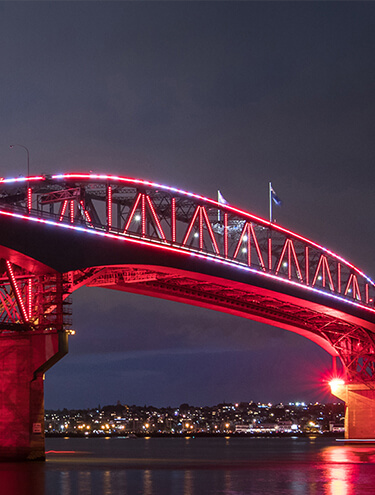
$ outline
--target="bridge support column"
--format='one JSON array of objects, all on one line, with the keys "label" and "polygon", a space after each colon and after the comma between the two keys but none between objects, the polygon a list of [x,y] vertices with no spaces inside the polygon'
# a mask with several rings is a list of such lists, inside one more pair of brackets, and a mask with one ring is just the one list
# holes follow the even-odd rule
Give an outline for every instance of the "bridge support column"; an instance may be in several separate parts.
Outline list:
[{"label": "bridge support column", "polygon": [[331,390],[332,394],[342,400],[346,403],[345,422],[345,439],[375,439],[375,382],[368,383],[367,383],[331,384]]},{"label": "bridge support column", "polygon": [[44,373],[68,352],[68,333],[64,331],[24,331],[0,335],[0,459],[9,461],[18,460],[45,460],[44,410]]}]

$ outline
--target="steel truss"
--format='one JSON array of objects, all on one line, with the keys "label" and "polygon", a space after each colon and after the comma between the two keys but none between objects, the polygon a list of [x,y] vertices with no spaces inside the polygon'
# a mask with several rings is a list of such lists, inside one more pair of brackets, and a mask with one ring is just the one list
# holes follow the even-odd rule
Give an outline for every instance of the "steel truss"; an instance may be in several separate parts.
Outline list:
[{"label": "steel truss", "polygon": [[38,275],[29,272],[23,268],[4,259],[0,259],[0,333],[18,331],[31,331],[35,330],[46,331],[65,331],[71,324],[71,314],[70,301],[67,283],[62,275],[57,273]]},{"label": "steel truss", "polygon": [[[82,174],[65,174],[0,181],[0,215],[15,216],[27,220],[31,218],[57,227],[64,225],[81,231],[94,230],[98,235],[127,239],[161,249],[198,256],[210,262],[215,261],[237,269],[247,270],[256,275],[336,298],[364,309],[374,311],[375,283],[356,267],[334,253],[305,238],[242,210],[190,193],[146,181],[110,176]],[[354,324],[311,309],[302,305],[288,303],[280,299],[263,295],[249,286],[249,290],[207,282],[186,276],[146,269],[133,269],[121,267],[91,268],[70,272],[64,275],[33,275],[3,259],[0,266],[0,328],[5,331],[41,328],[42,329],[63,328],[67,325],[66,310],[67,295],[82,285],[107,287],[173,298],[251,317],[267,319],[277,325],[290,325],[326,340],[339,355],[351,380],[374,380],[375,346],[372,332]]]},{"label": "steel truss", "polygon": [[214,307],[222,311],[252,318],[257,317],[271,321],[277,326],[291,325],[307,333],[317,336],[326,340],[338,354],[346,370],[348,379],[352,381],[373,381],[375,377],[375,345],[374,334],[362,327],[330,315],[313,310],[305,306],[283,301],[275,297],[260,294],[255,288],[243,289],[200,280],[183,275],[169,274],[165,272],[145,269],[119,267],[100,267],[84,270],[78,270],[69,274],[71,292],[84,285],[92,287],[102,287],[139,293],[185,301],[207,307]]}]

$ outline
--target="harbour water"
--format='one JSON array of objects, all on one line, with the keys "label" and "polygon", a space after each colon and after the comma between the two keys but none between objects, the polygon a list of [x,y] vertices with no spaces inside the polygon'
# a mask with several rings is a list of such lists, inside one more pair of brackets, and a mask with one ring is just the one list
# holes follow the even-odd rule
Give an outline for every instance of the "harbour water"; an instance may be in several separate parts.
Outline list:
[{"label": "harbour water", "polygon": [[304,438],[219,438],[50,438],[46,440],[47,461],[32,463],[0,463],[0,479],[1,495],[224,495],[267,494],[290,495],[318,494],[341,495],[375,494],[375,445],[340,445],[334,439],[318,437]]}]

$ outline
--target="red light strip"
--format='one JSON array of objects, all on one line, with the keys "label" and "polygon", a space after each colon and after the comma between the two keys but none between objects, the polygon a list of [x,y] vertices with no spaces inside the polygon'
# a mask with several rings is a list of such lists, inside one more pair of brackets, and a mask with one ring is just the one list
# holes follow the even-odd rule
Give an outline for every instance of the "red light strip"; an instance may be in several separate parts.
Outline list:
[{"label": "red light strip", "polygon": [[87,221],[92,225],[92,220],[90,215],[89,212],[85,209],[84,202],[85,201],[81,200],[80,203],[81,206]]},{"label": "red light strip", "polygon": [[204,245],[203,244],[204,239],[203,238],[203,216],[202,211],[203,207],[201,205],[199,208],[199,246],[200,250],[203,250]]},{"label": "red light strip", "polygon": [[272,240],[270,236],[268,239],[268,268],[271,273],[272,270]]},{"label": "red light strip", "polygon": [[226,213],[224,213],[224,254],[225,258],[228,258],[228,214]]},{"label": "red light strip", "polygon": [[174,197],[172,197],[171,202],[171,227],[172,243],[175,243],[176,241],[176,198]]},{"label": "red light strip", "polygon": [[[320,255],[319,261],[316,269],[315,272],[312,284],[312,286],[314,286],[316,282],[319,273],[320,267],[321,269],[322,262],[324,255]],[[325,285],[322,286],[325,287]],[[324,267],[323,270],[324,272]]]},{"label": "red light strip", "polygon": [[333,291],[335,291],[335,286],[334,288],[333,280],[327,258],[325,256],[324,258],[324,262],[326,270],[325,270],[328,276],[329,280],[330,289]]},{"label": "red light strip", "polygon": [[27,208],[28,212],[30,212],[32,208],[32,189],[29,187],[28,186],[27,193]]},{"label": "red light strip", "polygon": [[22,315],[24,322],[28,322],[29,320],[26,310],[16,279],[10,262],[7,259],[6,264],[7,268],[10,279],[11,285],[14,291],[17,302],[21,310]]},{"label": "red light strip", "polygon": [[347,295],[350,289],[350,285],[352,285],[352,295],[353,299],[357,299],[361,301],[361,295],[358,282],[356,275],[352,273],[349,278],[346,287],[344,295]]},{"label": "red light strip", "polygon": [[146,235],[146,217],[145,198],[145,194],[142,194],[141,197],[142,202],[141,203],[141,207],[142,225],[142,236],[145,237]]},{"label": "red light strip", "polygon": [[32,182],[41,181],[45,181],[45,177],[43,176],[34,176],[30,177],[24,177],[10,178],[6,179],[2,177],[0,179],[0,184],[4,184],[22,182],[29,182],[34,181]]},{"label": "red light strip", "polygon": [[29,321],[32,317],[32,278],[29,278],[28,281],[28,315]]},{"label": "red light strip", "polygon": [[126,224],[124,230],[124,232],[125,234],[128,230],[132,220],[135,212],[137,208],[141,198],[142,194],[140,193],[139,193],[134,204],[132,209],[130,213]]},{"label": "red light strip", "polygon": [[61,210],[59,221],[61,222],[62,221],[66,211],[68,203],[68,200],[64,200]]},{"label": "red light strip", "polygon": [[158,218],[153,205],[149,196],[146,196],[146,199],[149,206],[151,212],[156,224],[159,231],[160,237],[164,240],[162,241],[166,241],[166,238],[160,222]]},{"label": "red light strip", "polygon": [[206,210],[204,207],[201,207],[201,209],[203,213],[203,215],[207,228],[213,244],[214,248],[216,254],[220,254],[220,252],[215,238],[214,233],[212,229],[211,224],[208,217]]},{"label": "red light strip", "polygon": [[[290,239],[289,248],[289,260],[291,256],[292,253],[298,277],[302,283],[303,281],[302,273],[301,271],[298,259],[296,253],[293,241],[291,240]],[[290,264],[291,266],[291,262],[290,260]]]},{"label": "red light strip", "polygon": [[200,206],[197,206],[192,219],[187,230],[187,231],[183,240],[182,245],[185,246],[187,241],[189,237],[194,224],[200,209]]},{"label": "red light strip", "polygon": [[242,230],[239,240],[234,253],[233,255],[233,259],[236,259],[240,250],[240,249],[242,245],[243,239],[247,230],[247,223],[245,223]]},{"label": "red light strip", "polygon": [[285,254],[286,250],[288,246],[289,239],[286,239],[284,243],[283,247],[279,260],[275,273],[276,275],[278,274],[282,264]]},{"label": "red light strip", "polygon": [[249,224],[247,224],[247,261],[248,266],[251,266],[251,238],[250,233]]},{"label": "red light strip", "polygon": [[73,223],[74,223],[74,200],[70,200],[70,222]]},{"label": "red light strip", "polygon": [[338,286],[337,291],[339,293],[341,293],[341,264],[339,263],[338,262],[337,269]]},{"label": "red light strip", "polygon": [[64,223],[60,223],[53,221],[31,216],[24,215],[3,210],[0,210],[0,215],[34,222],[40,224],[54,227],[58,227],[107,238],[120,240],[124,242],[128,242],[155,248],[199,258],[215,263],[264,277],[278,282],[282,284],[287,284],[296,288],[303,289],[343,303],[366,311],[375,315],[375,309],[339,295],[333,294],[315,287],[303,285],[297,282],[279,277],[270,273],[251,268],[238,263],[211,255],[200,253],[188,248],[184,249],[166,245],[167,244],[161,244],[157,241],[139,239],[134,237],[115,234]]},{"label": "red light strip", "polygon": [[306,285],[309,285],[309,247],[307,246],[305,246],[305,277]]},{"label": "red light strip", "polygon": [[330,290],[335,291],[334,285],[329,266],[326,256],[322,255],[321,254],[315,273],[313,281],[312,286],[314,286],[318,277],[320,268],[322,268],[322,284],[324,288],[326,285],[326,273],[327,275],[329,280]]},{"label": "red light strip", "polygon": [[[226,210],[238,214],[263,225],[270,229],[278,231],[289,237],[292,237],[309,245],[323,251],[337,260],[342,262],[367,280],[371,285],[375,286],[375,282],[355,266],[340,256],[307,238],[293,232],[285,228],[249,213],[245,211],[232,206],[219,203],[212,199],[176,188],[144,180],[103,174],[71,173],[65,174],[57,174],[52,176],[53,180],[66,179],[99,180],[123,182],[128,184],[141,185],[161,189],[207,202],[222,210]],[[0,184],[10,182],[25,181],[27,178],[17,178],[15,179],[6,179],[0,180]],[[30,178],[30,180],[45,180],[44,176]]]},{"label": "red light strip", "polygon": [[369,302],[369,287],[367,283],[365,285],[365,301],[367,305]]},{"label": "red light strip", "polygon": [[250,222],[250,228],[248,232],[248,238],[250,241],[250,232],[253,238],[260,264],[263,270],[266,270],[265,265],[261,251],[259,245],[254,229],[252,224]]},{"label": "red light strip", "polygon": [[113,187],[109,186],[107,188],[107,221],[108,229],[111,229],[112,225],[112,188]]}]

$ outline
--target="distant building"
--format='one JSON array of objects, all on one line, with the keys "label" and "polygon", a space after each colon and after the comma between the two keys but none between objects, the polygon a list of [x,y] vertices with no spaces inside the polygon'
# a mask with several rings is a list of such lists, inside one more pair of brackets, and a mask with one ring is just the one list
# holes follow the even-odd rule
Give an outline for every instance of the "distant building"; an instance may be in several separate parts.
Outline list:
[{"label": "distant building", "polygon": [[343,423],[338,423],[330,422],[329,425],[329,430],[330,432],[339,433],[345,432],[345,428]]},{"label": "distant building", "polygon": [[241,424],[235,426],[235,432],[238,433],[249,433],[250,431],[250,427],[249,425]]}]

